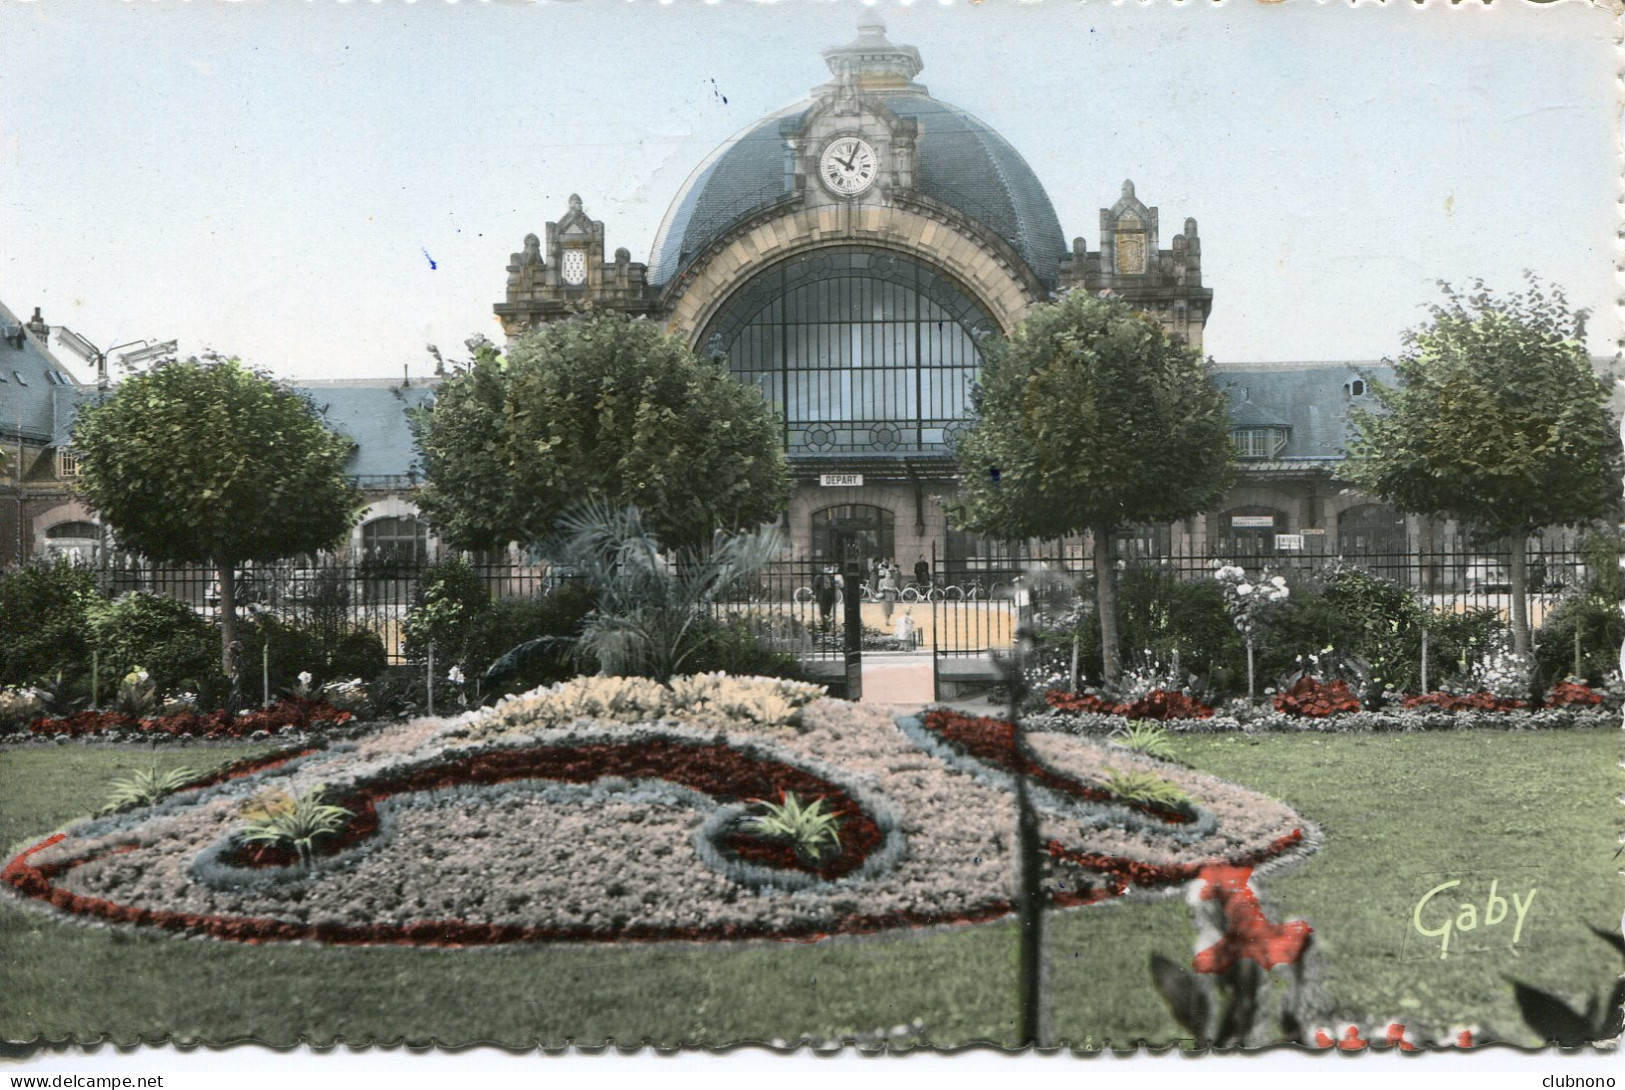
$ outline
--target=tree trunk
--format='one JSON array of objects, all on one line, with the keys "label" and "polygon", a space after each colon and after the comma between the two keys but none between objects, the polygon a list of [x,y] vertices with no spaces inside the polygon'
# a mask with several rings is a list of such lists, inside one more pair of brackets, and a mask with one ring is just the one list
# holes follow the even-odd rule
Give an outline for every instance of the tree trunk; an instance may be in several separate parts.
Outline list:
[{"label": "tree trunk", "polygon": [[1093,563],[1097,585],[1097,611],[1099,615],[1102,639],[1103,682],[1108,685],[1116,684],[1121,670],[1119,644],[1115,574],[1112,569],[1110,557],[1110,531],[1104,528],[1095,528],[1093,532]]},{"label": "tree trunk", "polygon": [[222,669],[228,678],[236,680],[238,666],[233,645],[236,639],[236,623],[235,562],[226,558],[215,558],[216,575],[219,587],[219,615],[222,644]]},{"label": "tree trunk", "polygon": [[1511,607],[1514,650],[1521,655],[1529,654],[1531,642],[1529,627],[1527,599],[1527,535],[1519,530],[1511,536]]}]

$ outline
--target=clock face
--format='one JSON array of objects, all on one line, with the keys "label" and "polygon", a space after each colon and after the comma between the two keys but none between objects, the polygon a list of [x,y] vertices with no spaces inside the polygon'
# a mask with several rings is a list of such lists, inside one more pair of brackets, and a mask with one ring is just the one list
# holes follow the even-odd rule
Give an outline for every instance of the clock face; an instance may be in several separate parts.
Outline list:
[{"label": "clock face", "polygon": [[820,158],[819,175],[827,189],[839,196],[857,196],[872,186],[878,177],[878,160],[873,148],[859,137],[839,137],[826,146]]}]

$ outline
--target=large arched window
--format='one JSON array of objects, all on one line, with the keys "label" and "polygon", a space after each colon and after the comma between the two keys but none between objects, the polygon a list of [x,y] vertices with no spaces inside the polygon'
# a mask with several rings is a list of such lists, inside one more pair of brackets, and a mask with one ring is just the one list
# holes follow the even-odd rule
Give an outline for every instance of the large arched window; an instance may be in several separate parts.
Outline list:
[{"label": "large arched window", "polygon": [[411,517],[385,516],[373,519],[362,526],[361,535],[364,558],[374,561],[407,564],[423,563],[427,557],[427,528],[425,522]]},{"label": "large arched window", "polygon": [[858,249],[825,250],[784,261],[763,271],[736,292],[707,330],[700,343],[710,353],[726,357],[734,377],[758,389],[785,417],[785,449],[795,455],[952,453],[961,427],[970,414],[970,395],[983,359],[977,340],[997,329],[985,310],[954,280],[922,264],[897,255]]}]

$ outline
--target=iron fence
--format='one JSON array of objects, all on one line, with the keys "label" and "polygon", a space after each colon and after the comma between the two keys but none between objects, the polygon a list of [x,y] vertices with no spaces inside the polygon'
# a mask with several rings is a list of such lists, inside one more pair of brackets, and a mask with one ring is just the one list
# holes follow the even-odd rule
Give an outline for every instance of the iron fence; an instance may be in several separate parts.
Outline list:
[{"label": "iron fence", "polygon": [[[800,560],[778,563],[724,591],[709,606],[715,619],[743,624],[764,647],[830,669],[843,660],[842,629],[849,606],[860,611],[866,651],[931,650],[940,657],[981,656],[1009,647],[1032,606],[1059,585],[1089,596],[1093,565],[1085,554],[1070,552],[1056,555],[1032,555],[973,566],[931,558],[932,578],[916,581],[903,572],[888,592],[865,570],[851,587],[843,574],[838,587],[820,590],[824,564]],[[247,613],[271,613],[288,620],[319,619],[328,625],[377,632],[392,664],[405,663],[404,626],[428,565],[422,558],[387,556],[332,558],[243,565],[238,570],[238,605]],[[1160,555],[1119,555],[1113,563],[1120,578],[1149,571],[1187,582],[1210,579],[1216,566],[1235,563],[1255,577],[1267,569],[1305,587],[1335,564],[1357,567],[1407,588],[1424,606],[1437,611],[1491,610],[1506,618],[1511,614],[1510,560],[1504,553],[1415,551],[1369,554],[1351,558],[1301,553],[1247,556],[1169,550]],[[219,612],[219,588],[213,571],[204,566],[163,565],[115,554],[90,565],[99,589],[109,597],[140,590],[186,601],[207,619]],[[1590,586],[1596,575],[1578,550],[1532,550],[1528,561],[1529,621],[1536,629],[1561,595]],[[545,565],[475,555],[468,564],[494,600],[545,596],[569,578]]]}]

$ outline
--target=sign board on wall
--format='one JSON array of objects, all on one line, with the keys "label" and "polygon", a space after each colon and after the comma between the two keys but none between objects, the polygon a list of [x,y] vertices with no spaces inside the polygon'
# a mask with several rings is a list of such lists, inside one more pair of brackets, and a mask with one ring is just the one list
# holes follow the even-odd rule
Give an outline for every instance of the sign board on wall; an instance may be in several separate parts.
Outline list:
[{"label": "sign board on wall", "polygon": [[820,483],[822,487],[861,487],[864,482],[863,474],[854,473],[831,473],[820,475]]},{"label": "sign board on wall", "polygon": [[1274,515],[1238,515],[1232,517],[1232,528],[1273,528],[1275,524]]},{"label": "sign board on wall", "polygon": [[1304,547],[1304,538],[1302,534],[1276,534],[1275,539],[1275,547],[1277,551],[1302,551]]}]

